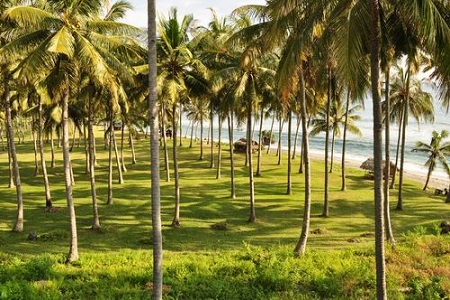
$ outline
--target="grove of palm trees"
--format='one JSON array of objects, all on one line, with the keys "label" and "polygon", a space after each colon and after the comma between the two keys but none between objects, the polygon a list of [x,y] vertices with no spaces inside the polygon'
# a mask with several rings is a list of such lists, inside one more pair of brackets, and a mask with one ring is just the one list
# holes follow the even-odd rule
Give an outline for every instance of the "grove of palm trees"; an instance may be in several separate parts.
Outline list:
[{"label": "grove of palm trees", "polygon": [[[134,8],[127,0],[110,1],[92,0],[9,0],[0,2],[0,299],[417,299],[446,299],[450,297],[450,237],[440,225],[450,221],[449,122],[445,119],[421,141],[409,128],[431,124],[450,110],[450,3],[438,0],[368,1],[306,1],[268,0],[265,5],[244,5],[223,18],[211,8],[211,21],[202,26],[192,15],[180,15],[175,7],[157,18],[155,1],[148,1],[147,31],[125,23],[124,16]],[[373,163],[369,171],[359,170],[351,149],[362,150],[362,144],[369,144]],[[423,156],[425,180],[409,171],[409,155]],[[361,125],[370,121],[370,134]],[[319,144],[320,154],[311,149]]]}]

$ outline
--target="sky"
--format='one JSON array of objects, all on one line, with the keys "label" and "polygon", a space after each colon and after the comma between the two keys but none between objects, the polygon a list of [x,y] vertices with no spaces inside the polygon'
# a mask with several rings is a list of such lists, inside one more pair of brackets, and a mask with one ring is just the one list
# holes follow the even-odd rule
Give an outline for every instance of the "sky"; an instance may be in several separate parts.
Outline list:
[{"label": "sky", "polygon": [[[212,17],[209,8],[213,8],[219,17],[222,17],[230,14],[237,7],[248,4],[266,4],[265,0],[187,0],[156,0],[156,7],[158,15],[162,14],[162,15],[167,16],[168,12],[171,7],[177,7],[178,11],[178,16],[180,17],[187,14],[193,14],[194,18],[198,20],[201,25],[206,25]],[[128,12],[124,22],[140,27],[147,27],[147,0],[128,0],[133,6],[135,10]]]}]

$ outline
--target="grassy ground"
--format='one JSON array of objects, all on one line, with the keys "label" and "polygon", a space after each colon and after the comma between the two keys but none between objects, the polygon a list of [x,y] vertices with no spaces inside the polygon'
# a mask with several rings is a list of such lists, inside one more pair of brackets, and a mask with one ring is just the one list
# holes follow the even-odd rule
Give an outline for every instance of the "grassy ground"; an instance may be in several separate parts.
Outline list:
[{"label": "grassy ground", "polygon": [[[181,228],[170,228],[173,210],[173,182],[162,182],[162,210],[167,298],[194,299],[242,299],[293,298],[292,292],[302,299],[300,288],[312,298],[326,298],[330,295],[354,298],[373,298],[373,195],[372,182],[364,179],[364,171],[348,169],[347,192],[340,191],[340,170],[337,165],[330,179],[330,218],[322,218],[323,180],[323,162],[317,161],[312,162],[313,180],[312,233],[308,241],[309,258],[305,259],[305,266],[327,266],[311,275],[310,285],[298,283],[305,269],[289,270],[295,261],[291,254],[300,233],[303,204],[303,175],[297,173],[299,160],[295,159],[293,171],[293,195],[286,195],[286,155],[281,166],[277,166],[274,152],[263,156],[262,176],[255,178],[257,223],[251,224],[246,222],[249,213],[247,180],[243,154],[236,154],[237,199],[230,199],[230,187],[228,152],[223,152],[222,179],[215,180],[215,169],[209,169],[208,154],[202,162],[198,160],[198,144],[192,149],[188,149],[188,141],[180,148]],[[0,267],[11,278],[22,278],[23,283],[16,286],[0,275],[0,298],[9,298],[13,295],[21,295],[14,290],[26,291],[32,297],[53,299],[64,298],[146,298],[150,289],[151,273],[150,180],[149,147],[147,140],[137,141],[137,165],[130,165],[130,150],[126,150],[128,172],[124,174],[125,184],[114,183],[114,205],[106,206],[107,154],[100,138],[97,142],[98,165],[97,170],[98,197],[102,231],[91,232],[92,214],[88,176],[84,172],[84,147],[74,148],[72,155],[76,183],[74,193],[79,233],[80,262],[70,267],[61,264],[68,249],[69,223],[63,184],[62,155],[57,152],[57,166],[49,170],[55,212],[44,213],[45,200],[41,176],[33,177],[34,165],[31,142],[18,145],[18,149],[25,205],[24,233],[10,233],[15,217],[15,190],[6,188],[8,180],[6,151],[0,152]],[[419,290],[422,296],[429,291],[450,294],[450,238],[435,236],[440,222],[449,218],[449,205],[444,203],[444,198],[421,191],[420,184],[408,180],[404,186],[404,211],[392,211],[393,228],[399,244],[396,249],[388,249],[388,267],[391,293],[396,297],[405,296],[397,293],[402,286],[407,291]],[[287,277],[289,284],[275,276],[269,275],[268,286],[274,285],[273,289],[265,290],[261,276],[267,271]],[[253,287],[249,292],[262,293],[253,297],[230,293],[235,287]],[[234,271],[245,277],[242,286],[232,281],[227,285],[227,276],[237,279]],[[36,232],[39,238],[34,242],[27,241],[28,232]],[[211,226],[218,223],[226,223],[226,230],[212,230]],[[361,276],[367,279],[358,295],[356,288],[361,282],[357,280]],[[201,292],[198,286],[209,285],[214,293]],[[222,276],[223,285],[214,286],[215,281],[211,277]],[[326,282],[326,278],[336,276],[332,273],[341,274],[335,281]],[[313,289],[321,284],[317,278],[322,278],[324,287],[317,291]],[[258,252],[268,257],[263,264],[261,257],[254,257]],[[341,285],[337,295],[332,288],[333,284]],[[255,268],[255,261],[260,261],[261,269]],[[390,193],[394,202],[396,194],[395,189]],[[248,283],[249,278],[253,278],[255,285]],[[281,258],[282,262],[268,264]],[[215,269],[219,264],[224,268]]]}]

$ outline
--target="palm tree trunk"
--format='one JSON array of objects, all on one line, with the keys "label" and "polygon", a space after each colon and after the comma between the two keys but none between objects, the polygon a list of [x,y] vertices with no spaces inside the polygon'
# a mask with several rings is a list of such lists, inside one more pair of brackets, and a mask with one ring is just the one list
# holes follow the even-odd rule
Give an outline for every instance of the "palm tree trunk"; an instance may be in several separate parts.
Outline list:
[{"label": "palm tree trunk", "polygon": [[136,164],[136,156],[134,142],[133,135],[131,130],[129,130],[129,144],[131,148],[132,156],[132,163],[133,165]]},{"label": "palm tree trunk", "polygon": [[6,147],[5,149],[4,136],[4,130],[3,125],[4,124],[0,125],[0,138],[2,151],[5,151]]},{"label": "palm tree trunk", "polygon": [[288,151],[287,156],[288,160],[287,177],[287,187],[286,194],[291,196],[292,192],[292,177],[291,179],[292,167],[291,148],[292,140],[291,142],[292,126],[292,112],[290,108],[289,107],[288,116]]},{"label": "palm tree trunk", "polygon": [[222,129],[222,118],[219,114],[218,120],[219,124],[218,125],[218,151],[217,166],[216,179],[220,179],[221,177],[221,155],[222,145],[221,141]]},{"label": "palm tree trunk", "polygon": [[86,131],[87,125],[84,119],[83,120],[83,136],[84,142],[85,160],[85,174],[89,174],[90,167],[89,160],[89,148],[87,140],[88,140]]},{"label": "palm tree trunk", "polygon": [[[109,134],[108,157],[108,185],[107,204],[112,206],[113,202],[113,161],[112,157],[113,139],[114,129],[113,131],[113,126],[112,124],[110,125]],[[112,118],[112,114],[110,111],[110,121]]]},{"label": "palm tree trunk", "polygon": [[180,147],[184,146],[182,144],[182,116],[183,106],[180,102],[179,117],[179,145]]},{"label": "palm tree trunk", "polygon": [[249,99],[247,105],[248,105],[247,110],[247,142],[246,149],[248,160],[249,187],[250,199],[250,212],[249,216],[248,221],[252,223],[256,221],[255,200],[254,189],[253,162],[252,151],[253,150],[252,135],[252,106],[251,99]]},{"label": "palm tree trunk", "polygon": [[56,166],[55,161],[55,151],[53,135],[53,125],[50,132],[51,154],[51,168],[54,168]]},{"label": "palm tree trunk", "polygon": [[200,155],[199,160],[203,160],[204,159],[203,142],[203,133],[204,127],[203,120],[203,116],[201,113],[200,118]]},{"label": "palm tree trunk", "polygon": [[63,151],[64,173],[65,184],[67,203],[69,211],[70,221],[71,235],[69,252],[66,258],[66,263],[70,263],[78,259],[77,227],[76,220],[75,210],[72,191],[71,166],[69,147],[69,130],[68,109],[69,91],[67,91],[63,97],[63,116],[62,120],[63,134]]},{"label": "palm tree trunk", "polygon": [[301,124],[299,115],[296,115],[296,121],[297,119],[296,125],[296,129],[294,141],[292,157],[292,160],[295,160],[296,156],[297,145],[298,141],[298,137],[300,126]]},{"label": "palm tree trunk", "polygon": [[173,139],[173,148],[172,150],[174,175],[175,203],[174,215],[171,226],[174,227],[180,227],[180,198],[179,175],[178,167],[177,148],[177,117],[176,119],[177,113],[176,104],[173,104],[172,111],[172,117]]},{"label": "palm tree trunk", "polygon": [[389,62],[386,67],[385,78],[385,103],[386,107],[385,122],[385,152],[384,189],[384,212],[386,235],[387,241],[391,243],[391,244],[395,244],[395,239],[393,233],[390,215],[390,198],[389,191],[390,169],[390,112],[390,103],[389,98],[390,90],[390,67]]},{"label": "palm tree trunk", "polygon": [[300,104],[302,124],[303,152],[302,150],[304,161],[305,171],[304,175],[305,185],[305,198],[303,214],[302,228],[299,240],[294,250],[294,253],[299,256],[305,254],[307,241],[309,233],[310,224],[311,204],[311,177],[310,170],[309,149],[309,145],[307,127],[306,99],[306,91],[303,71],[303,67],[300,63],[299,67],[300,87]]},{"label": "palm tree trunk", "polygon": [[397,203],[396,210],[403,210],[403,186],[404,164],[405,151],[406,137],[406,127],[408,122],[409,106],[409,96],[410,74],[410,68],[409,65],[407,69],[406,88],[406,97],[404,111],[403,119],[402,136],[401,142],[400,163],[399,185],[398,192],[398,199]]},{"label": "palm tree trunk", "polygon": [[325,153],[324,161],[325,165],[324,170],[325,177],[324,178],[324,202],[322,216],[327,218],[329,215],[329,174],[328,170],[329,158],[329,147],[330,125],[330,115],[332,96],[332,74],[331,67],[328,67],[328,95],[326,107],[326,128],[325,145],[324,149]]},{"label": "palm tree trunk", "polygon": [[15,185],[16,189],[17,205],[17,213],[16,222],[12,230],[12,231],[17,232],[22,232],[23,230],[24,213],[23,208],[23,199],[20,174],[18,163],[16,148],[14,140],[14,132],[12,124],[11,104],[10,99],[9,72],[4,64],[2,67],[3,79],[3,94],[2,98],[4,105],[6,113],[6,121],[8,142],[8,146],[12,164],[13,181]]},{"label": "palm tree trunk", "polygon": [[278,158],[278,165],[281,165],[282,153],[282,148],[281,150],[282,144],[282,133],[284,125],[283,119],[281,113],[280,114],[279,132],[278,148],[277,152]]},{"label": "palm tree trunk", "polygon": [[13,163],[9,141],[10,137],[9,139],[8,126],[6,134],[7,138],[8,162],[8,167],[9,175],[8,188],[14,188],[15,186],[14,176],[13,167]]},{"label": "palm tree trunk", "polygon": [[157,90],[157,78],[156,31],[156,17],[155,0],[148,0],[148,38],[149,60],[149,106],[150,126],[151,134],[150,138],[151,154],[151,173],[152,225],[153,251],[153,279],[152,300],[162,300],[163,275],[162,270],[163,255],[162,242],[161,217],[160,183],[159,164],[159,144],[158,123]]},{"label": "palm tree trunk", "polygon": [[228,123],[229,138],[230,152],[230,170],[231,190],[231,198],[234,199],[236,198],[235,189],[235,182],[234,161],[234,136],[233,132],[234,128],[233,123],[233,110],[231,109],[227,119]]},{"label": "palm tree trunk", "polygon": [[[39,173],[38,149],[38,145],[36,132],[34,129],[34,125],[31,130],[33,142],[34,160],[34,166],[35,164],[34,173],[35,178]],[[33,119],[33,123],[35,123],[34,121]]]},{"label": "palm tree trunk", "polygon": [[121,167],[123,172],[127,172],[127,169],[125,165],[124,154],[124,131],[125,123],[123,117],[122,119],[121,136],[120,154],[121,163]]},{"label": "palm tree trunk", "polygon": [[73,122],[72,138],[72,142],[70,147],[70,151],[72,151],[75,144],[76,136],[76,124],[74,123]]},{"label": "palm tree trunk", "polygon": [[450,183],[449,186],[447,194],[445,203],[450,203]]},{"label": "palm tree trunk", "polygon": [[274,125],[276,116],[276,115],[274,112],[272,119],[271,127],[269,137],[269,143],[266,154],[269,154],[272,142],[272,138]]},{"label": "palm tree trunk", "polygon": [[385,254],[384,249],[384,207],[382,185],[382,124],[381,103],[379,87],[379,39],[379,9],[377,0],[371,0],[371,32],[370,36],[371,42],[371,83],[373,99],[373,130],[374,152],[374,191],[375,213],[375,243],[376,265],[377,300],[383,300],[387,299],[386,282]]},{"label": "palm tree trunk", "polygon": [[190,140],[189,148],[190,150],[193,146],[194,129],[194,120],[192,123],[191,131]]},{"label": "palm tree trunk", "polygon": [[345,191],[346,189],[346,177],[345,162],[346,148],[348,124],[348,118],[351,95],[351,91],[348,87],[347,93],[346,108],[345,115],[345,119],[343,137],[342,153],[341,162],[341,175],[342,179],[341,186],[341,191]]},{"label": "palm tree trunk", "polygon": [[94,128],[93,130],[94,122],[94,112],[92,94],[89,96],[88,103],[89,116],[88,125],[88,132],[89,158],[89,162],[90,168],[89,175],[91,190],[91,194],[93,209],[93,221],[92,230],[98,230],[101,228],[99,219],[97,199],[96,189],[95,170],[95,162],[94,139]]},{"label": "palm tree trunk", "polygon": [[424,191],[427,189],[431,175],[435,165],[433,164],[435,163],[431,162],[428,168],[427,176],[425,184],[423,188],[423,192]]},{"label": "palm tree trunk", "polygon": [[113,143],[114,150],[115,154],[115,158],[118,172],[119,176],[119,180],[118,182],[119,184],[123,184],[124,182],[122,170],[119,156],[117,144],[115,136],[114,127],[113,122],[111,122],[111,128],[110,130],[112,131],[111,140],[110,142]]},{"label": "palm tree trunk", "polygon": [[396,158],[394,171],[392,177],[391,186],[390,184],[390,189],[393,189],[395,185],[396,175],[398,167],[399,156],[400,150],[400,145],[402,133],[403,121],[403,113],[400,117],[398,133],[397,145],[396,152]]},{"label": "palm tree trunk", "polygon": [[164,120],[165,108],[164,101],[161,106],[161,128],[164,151],[164,159],[166,175],[166,182],[170,182],[170,173],[169,156],[167,144],[166,128]]},{"label": "palm tree trunk", "polygon": [[304,140],[302,136],[301,146],[302,144],[300,151],[300,158],[299,169],[298,173],[301,174],[303,173],[304,161],[304,147],[305,149]]},{"label": "palm tree trunk", "polygon": [[261,171],[262,155],[262,130],[264,115],[264,110],[262,104],[261,106],[261,110],[260,114],[261,114],[260,120],[259,133],[258,144],[258,148],[257,167],[256,176],[261,176]]},{"label": "palm tree trunk", "polygon": [[38,135],[40,155],[41,166],[42,170],[44,185],[46,200],[46,209],[49,210],[52,206],[52,202],[50,188],[47,171],[45,158],[44,151],[43,128],[42,105],[40,97],[38,97]]},{"label": "palm tree trunk", "polygon": [[212,108],[211,106],[210,119],[210,168],[214,168],[214,146],[213,135],[214,131],[213,128],[214,124]]}]

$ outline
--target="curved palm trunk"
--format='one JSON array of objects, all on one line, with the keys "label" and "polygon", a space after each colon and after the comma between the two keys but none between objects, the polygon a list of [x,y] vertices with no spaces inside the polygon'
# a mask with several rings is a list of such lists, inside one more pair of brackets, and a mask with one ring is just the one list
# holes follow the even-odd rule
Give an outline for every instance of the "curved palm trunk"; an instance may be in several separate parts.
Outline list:
[{"label": "curved palm trunk", "polygon": [[176,104],[173,104],[172,110],[172,114],[173,142],[173,147],[172,152],[173,160],[174,178],[175,200],[174,215],[171,226],[176,227],[180,227],[180,198],[179,175],[178,167],[177,148],[177,117],[176,119],[177,113]]},{"label": "curved palm trunk", "polygon": [[395,239],[393,233],[390,215],[390,204],[389,185],[389,181],[391,176],[390,171],[390,117],[389,119],[390,111],[390,103],[389,98],[390,90],[389,92],[390,84],[390,68],[389,63],[386,67],[385,77],[386,75],[385,86],[385,103],[386,107],[385,124],[385,154],[384,187],[384,213],[386,234],[387,242],[388,240],[391,244],[395,244]]},{"label": "curved palm trunk", "polygon": [[159,164],[159,141],[158,127],[157,88],[156,78],[157,76],[156,34],[156,17],[155,0],[148,0],[148,38],[149,60],[149,104],[150,128],[151,132],[150,136],[151,156],[151,183],[152,215],[153,258],[153,281],[152,298],[155,300],[162,300],[163,277],[162,268],[163,257],[162,242],[161,217],[160,183]]},{"label": "curved palm trunk", "polygon": [[287,189],[286,194],[291,196],[292,192],[292,177],[291,179],[292,167],[291,148],[292,140],[291,142],[292,124],[292,112],[289,108],[288,117],[288,152],[287,156],[288,160],[287,177]]},{"label": "curved palm trunk", "polygon": [[67,202],[69,211],[70,221],[71,235],[69,252],[66,259],[66,263],[70,263],[78,259],[77,227],[76,220],[75,210],[72,191],[71,166],[70,156],[69,149],[69,137],[68,114],[68,105],[69,91],[67,91],[63,97],[63,116],[62,120],[63,132],[63,151],[64,173],[65,185]]},{"label": "curved palm trunk", "polygon": [[262,155],[262,130],[264,115],[264,111],[262,105],[261,107],[261,113],[259,130],[258,147],[257,167],[256,176],[261,176],[261,171]]},{"label": "curved palm trunk", "polygon": [[405,151],[406,137],[406,127],[408,122],[409,106],[409,96],[410,74],[410,68],[409,65],[407,69],[406,88],[406,96],[404,112],[403,119],[402,136],[401,141],[400,164],[399,184],[398,193],[398,199],[397,203],[396,210],[403,210],[403,186],[404,164]]},{"label": "curved palm trunk", "polygon": [[374,191],[375,213],[375,241],[377,298],[379,300],[383,300],[387,299],[384,243],[384,207],[382,185],[382,124],[381,103],[379,87],[379,9],[377,0],[371,0],[371,32],[370,36],[371,42],[371,53],[370,57],[371,61],[371,83],[373,99],[373,125],[374,155]]},{"label": "curved palm trunk", "polygon": [[253,163],[252,150],[253,143],[252,142],[252,107],[251,98],[247,104],[248,105],[247,120],[247,142],[246,149],[248,160],[249,187],[250,197],[250,212],[248,222],[252,222],[252,223],[256,221],[255,201],[254,188]]},{"label": "curved palm trunk", "polygon": [[269,154],[272,142],[272,137],[273,131],[275,120],[275,114],[274,112],[272,119],[271,127],[269,137],[269,144],[267,150],[267,152],[265,153]]},{"label": "curved palm trunk", "polygon": [[219,121],[218,128],[218,151],[217,166],[216,179],[220,179],[221,177],[221,161],[222,145],[221,141],[222,129],[222,119],[220,115],[219,118],[218,123]]},{"label": "curved palm trunk", "polygon": [[293,252],[297,255],[304,255],[306,250],[306,246],[309,233],[310,222],[311,206],[311,177],[310,170],[309,149],[309,145],[307,128],[306,101],[306,91],[303,70],[303,66],[301,65],[299,66],[300,88],[300,104],[302,124],[303,152],[305,171],[304,175],[305,185],[305,198],[303,215],[302,228],[299,240]]},{"label": "curved palm trunk", "polygon": [[398,167],[399,158],[400,150],[400,145],[402,133],[403,123],[403,113],[400,119],[398,133],[397,143],[396,154],[396,158],[394,171],[392,177],[391,186],[390,184],[390,189],[393,189],[395,185],[396,175]]},{"label": "curved palm trunk", "polygon": [[230,152],[230,171],[231,191],[231,198],[234,199],[236,198],[235,189],[235,182],[234,161],[234,147],[233,140],[234,142],[233,132],[234,128],[233,123],[233,110],[231,110],[229,114],[227,119],[228,123],[229,138]]},{"label": "curved palm trunk", "polygon": [[113,126],[113,122],[111,122],[111,126],[112,126],[110,130],[112,131],[111,139],[111,143],[113,143],[114,150],[115,154],[115,158],[118,172],[119,176],[119,180],[118,182],[119,184],[123,184],[124,182],[122,170],[120,161],[118,149]]},{"label": "curved palm trunk", "polygon": [[39,142],[40,158],[43,177],[44,185],[46,200],[46,208],[47,210],[51,208],[52,206],[52,202],[50,188],[47,171],[45,158],[44,151],[43,128],[42,108],[42,104],[39,96],[38,103],[38,123],[39,128],[38,137]]},{"label": "curved palm trunk", "polygon": [[89,115],[88,126],[88,136],[89,158],[89,164],[90,166],[89,175],[91,190],[91,196],[93,208],[93,222],[92,229],[97,230],[101,228],[99,219],[97,199],[96,189],[95,170],[95,162],[94,139],[94,131],[93,127],[94,123],[94,113],[92,99],[92,95],[90,95],[88,102]]},{"label": "curved palm trunk", "polygon": [[341,175],[342,179],[341,184],[341,191],[345,191],[346,189],[346,176],[345,163],[346,145],[347,137],[348,117],[351,95],[350,89],[348,89],[347,93],[347,97],[345,115],[345,119],[343,137],[342,153],[341,162]]},{"label": "curved palm trunk", "polygon": [[12,119],[10,98],[9,81],[9,74],[7,68],[3,65],[3,96],[2,96],[5,108],[6,114],[6,122],[9,151],[12,164],[13,181],[15,185],[16,189],[17,205],[17,213],[16,222],[12,230],[12,231],[17,232],[23,232],[23,220],[24,216],[23,207],[23,198],[22,193],[20,173],[18,163],[16,148],[14,140],[14,132],[12,124]]},{"label": "curved palm trunk", "polygon": [[125,165],[124,152],[124,131],[125,123],[123,117],[122,119],[121,136],[120,154],[121,163],[121,167],[123,172],[127,172],[127,169]]},{"label": "curved palm trunk", "polygon": [[427,176],[425,184],[423,188],[423,192],[424,191],[427,189],[431,175],[433,170],[435,166],[436,165],[432,162],[431,162],[428,169]]}]

